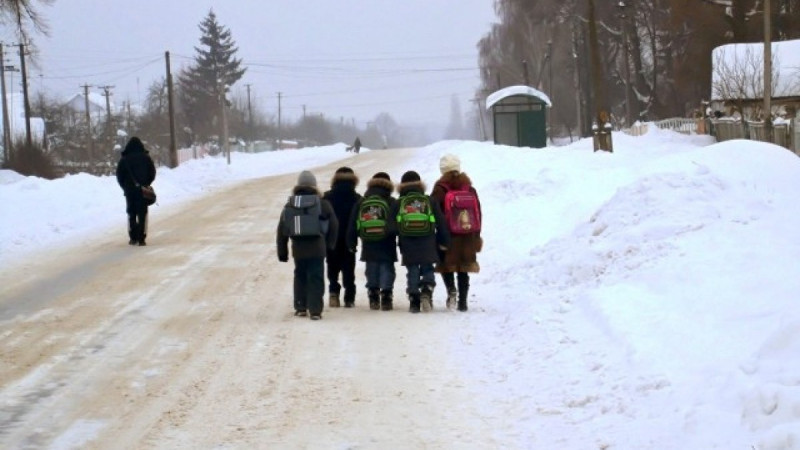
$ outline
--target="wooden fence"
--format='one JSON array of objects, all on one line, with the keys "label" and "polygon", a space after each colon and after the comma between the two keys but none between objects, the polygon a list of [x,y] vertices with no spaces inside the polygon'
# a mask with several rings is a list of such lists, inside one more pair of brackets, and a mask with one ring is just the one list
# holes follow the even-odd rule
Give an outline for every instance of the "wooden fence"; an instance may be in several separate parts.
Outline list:
[{"label": "wooden fence", "polygon": [[[646,134],[651,125],[663,129],[667,129],[687,134],[706,134],[714,136],[718,142],[734,139],[745,139],[766,142],[766,135],[763,122],[705,119],[671,118],[659,121],[644,123],[638,123],[630,128],[623,131],[630,135],[639,136]],[[795,120],[774,125],[772,142],[777,145],[782,146],[800,155],[800,118],[793,119]]]}]

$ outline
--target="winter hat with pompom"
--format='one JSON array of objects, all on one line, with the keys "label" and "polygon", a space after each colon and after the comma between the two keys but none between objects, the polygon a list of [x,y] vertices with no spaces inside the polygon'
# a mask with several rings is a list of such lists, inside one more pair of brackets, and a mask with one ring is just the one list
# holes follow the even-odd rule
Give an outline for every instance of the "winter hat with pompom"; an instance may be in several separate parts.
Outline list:
[{"label": "winter hat with pompom", "polygon": [[440,158],[440,170],[442,174],[444,174],[453,171],[460,172],[460,160],[457,155],[450,154],[446,154]]}]

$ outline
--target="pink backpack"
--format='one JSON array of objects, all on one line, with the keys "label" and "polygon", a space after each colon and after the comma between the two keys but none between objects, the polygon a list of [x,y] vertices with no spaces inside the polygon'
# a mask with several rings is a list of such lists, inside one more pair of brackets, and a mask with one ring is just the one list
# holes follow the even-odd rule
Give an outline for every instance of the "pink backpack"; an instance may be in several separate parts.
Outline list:
[{"label": "pink backpack", "polygon": [[451,234],[460,235],[470,234],[480,232],[481,228],[481,217],[478,199],[474,191],[470,190],[469,184],[458,189],[451,189],[448,185],[444,200],[444,209],[445,219]]}]

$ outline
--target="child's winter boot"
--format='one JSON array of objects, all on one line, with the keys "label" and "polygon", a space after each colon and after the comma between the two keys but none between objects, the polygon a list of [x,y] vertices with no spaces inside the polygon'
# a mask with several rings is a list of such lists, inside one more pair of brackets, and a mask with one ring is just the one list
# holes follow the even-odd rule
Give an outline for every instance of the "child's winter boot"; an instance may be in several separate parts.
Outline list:
[{"label": "child's winter boot", "polygon": [[330,292],[329,295],[329,307],[336,308],[340,307],[340,302],[339,293],[335,292]]},{"label": "child's winter boot", "polygon": [[371,310],[380,310],[380,296],[379,298],[380,293],[378,289],[368,289],[368,295],[369,305]]},{"label": "child's winter boot", "polygon": [[409,294],[409,300],[410,304],[409,308],[409,312],[414,313],[418,313],[420,312],[420,308],[421,302],[419,293],[415,294]]},{"label": "child's winter boot", "polygon": [[344,307],[347,308],[351,308],[354,306],[355,294],[355,288],[351,289],[345,288],[344,295]]},{"label": "child's winter boot", "polygon": [[459,278],[458,283],[458,311],[464,312],[468,310],[468,300],[467,302],[469,287],[469,280],[465,279]]},{"label": "child's winter boot", "polygon": [[393,294],[392,290],[383,290],[379,293],[381,293],[381,302],[380,309],[384,311],[389,311],[393,309]]},{"label": "child's winter boot", "polygon": [[432,286],[426,285],[422,287],[420,296],[421,306],[423,312],[430,312],[432,309]]}]

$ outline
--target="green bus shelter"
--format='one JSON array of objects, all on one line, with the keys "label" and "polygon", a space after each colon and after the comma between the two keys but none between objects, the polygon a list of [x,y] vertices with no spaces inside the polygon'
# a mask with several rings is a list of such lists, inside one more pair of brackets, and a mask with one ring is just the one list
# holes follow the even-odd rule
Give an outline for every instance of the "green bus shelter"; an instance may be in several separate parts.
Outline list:
[{"label": "green bus shelter", "polygon": [[493,111],[494,142],[497,144],[522,147],[544,148],[547,144],[547,108],[552,106],[550,100],[547,95],[532,87],[520,85],[503,88],[493,93],[487,97],[486,108]]}]

